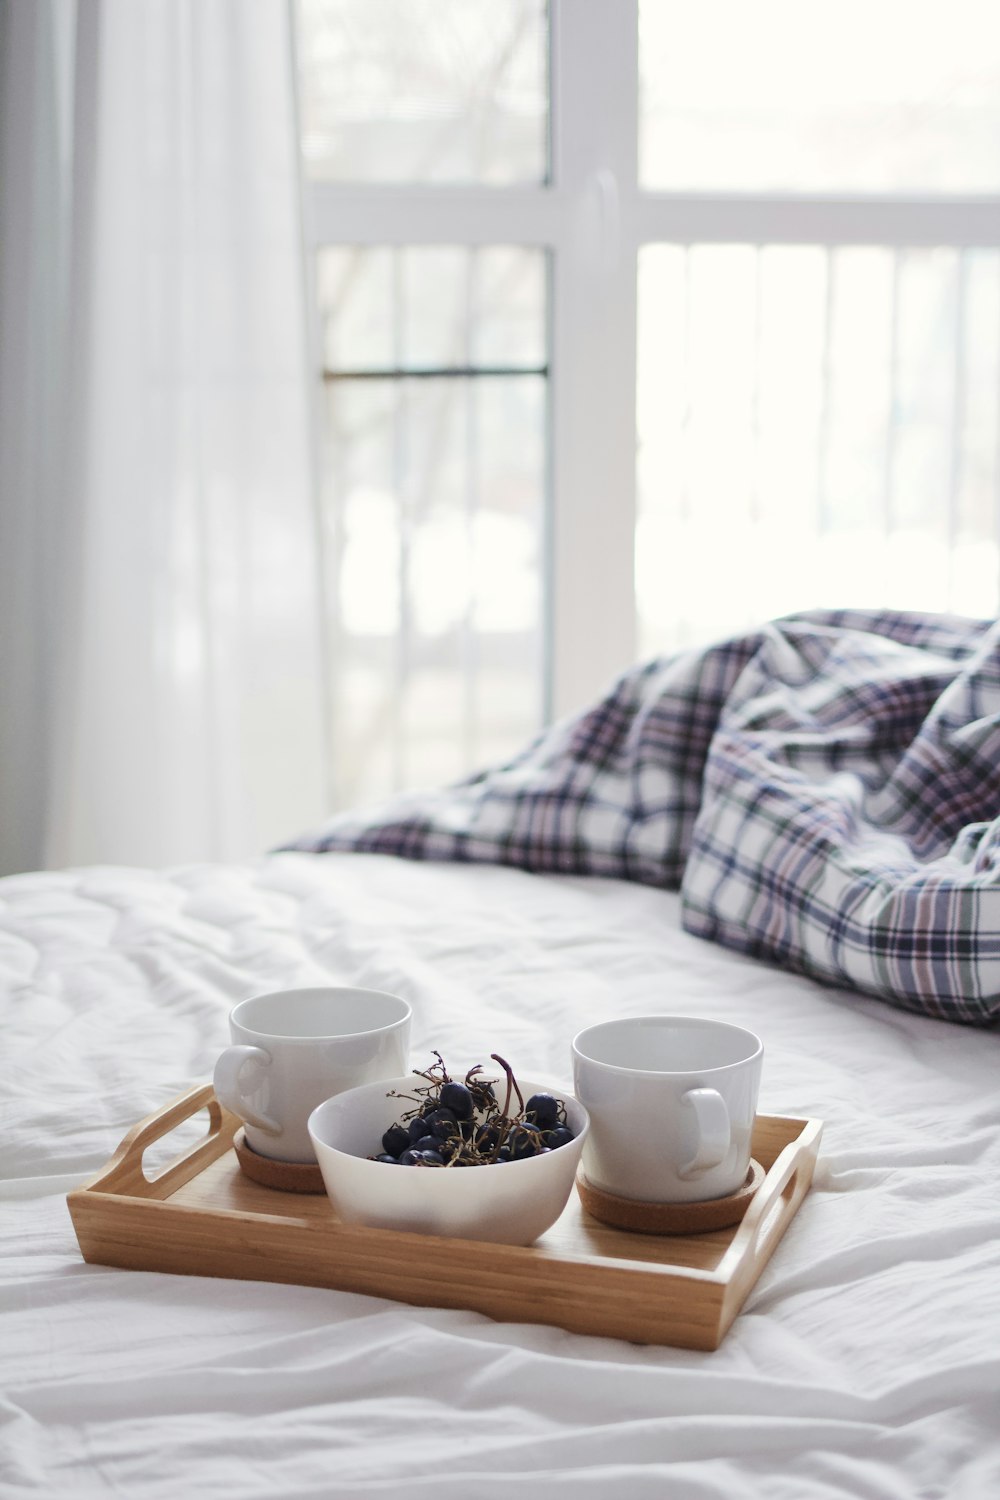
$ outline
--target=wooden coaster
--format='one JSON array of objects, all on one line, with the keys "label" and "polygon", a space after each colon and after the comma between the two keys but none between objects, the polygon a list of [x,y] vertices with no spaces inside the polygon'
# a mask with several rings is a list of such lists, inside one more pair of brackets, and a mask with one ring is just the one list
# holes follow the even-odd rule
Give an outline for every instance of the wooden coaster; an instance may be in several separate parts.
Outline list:
[{"label": "wooden coaster", "polygon": [[742,1219],[754,1195],[764,1179],[764,1169],[752,1158],[746,1180],[738,1191],[725,1197],[694,1202],[660,1203],[632,1200],[608,1193],[590,1184],[582,1174],[578,1176],[576,1185],[583,1206],[592,1216],[617,1228],[640,1233],[670,1235],[692,1235],[730,1227]]},{"label": "wooden coaster", "polygon": [[319,1194],[325,1193],[325,1186],[318,1163],[297,1163],[268,1158],[255,1151],[246,1140],[244,1128],[240,1127],[233,1137],[233,1146],[241,1168],[245,1175],[261,1185],[283,1191],[296,1193]]}]

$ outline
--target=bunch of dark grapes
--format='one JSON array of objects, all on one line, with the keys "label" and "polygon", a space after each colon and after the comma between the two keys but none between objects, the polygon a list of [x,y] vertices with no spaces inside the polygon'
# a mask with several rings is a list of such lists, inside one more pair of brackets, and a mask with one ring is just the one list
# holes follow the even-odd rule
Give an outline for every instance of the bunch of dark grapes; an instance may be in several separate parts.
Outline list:
[{"label": "bunch of dark grapes", "polygon": [[[393,1091],[390,1096],[411,1100],[412,1106],[382,1136],[382,1151],[369,1159],[393,1164],[427,1167],[461,1167],[508,1162],[550,1152],[575,1138],[568,1125],[564,1103],[550,1094],[536,1093],[525,1102],[509,1064],[497,1054],[490,1054],[505,1073],[505,1098],[501,1106],[496,1090],[500,1081],[482,1078],[482,1064],[469,1069],[462,1081],[451,1079],[440,1053],[434,1052],[435,1063],[416,1075],[426,1081],[407,1096]],[[516,1096],[518,1109],[511,1111],[512,1096]]]}]

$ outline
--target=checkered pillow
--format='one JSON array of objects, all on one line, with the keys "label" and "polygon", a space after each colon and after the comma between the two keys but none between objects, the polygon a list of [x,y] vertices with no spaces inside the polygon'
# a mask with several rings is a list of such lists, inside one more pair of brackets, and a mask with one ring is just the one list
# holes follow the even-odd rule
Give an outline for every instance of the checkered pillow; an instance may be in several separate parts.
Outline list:
[{"label": "checkered pillow", "polygon": [[389,853],[411,858],[503,862],[536,871],[608,876],[681,889],[684,927],[734,949],[942,1018],[986,1026],[1000,1019],[1000,660],[998,628],[986,622],[896,613],[839,611],[794,616],[712,647],[642,664],[624,675],[597,705],[550,728],[514,759],[455,786],[402,798],[370,813],[342,815],[288,848]]}]

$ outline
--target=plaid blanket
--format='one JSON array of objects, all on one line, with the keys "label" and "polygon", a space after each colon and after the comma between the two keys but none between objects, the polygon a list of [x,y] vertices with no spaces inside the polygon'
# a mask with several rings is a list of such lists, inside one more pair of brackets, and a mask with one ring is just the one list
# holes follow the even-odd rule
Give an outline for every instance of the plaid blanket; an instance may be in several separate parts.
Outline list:
[{"label": "plaid blanket", "polygon": [[935,1017],[983,1026],[1000,1022],[1000,623],[889,612],[836,611],[794,615],[714,646],[643,663],[623,675],[600,702],[548,729],[513,759],[451,787],[400,797],[372,812],[345,814],[285,847],[303,850],[380,852],[416,859],[494,862],[532,870],[622,878],[680,890],[685,929],[734,949]]}]

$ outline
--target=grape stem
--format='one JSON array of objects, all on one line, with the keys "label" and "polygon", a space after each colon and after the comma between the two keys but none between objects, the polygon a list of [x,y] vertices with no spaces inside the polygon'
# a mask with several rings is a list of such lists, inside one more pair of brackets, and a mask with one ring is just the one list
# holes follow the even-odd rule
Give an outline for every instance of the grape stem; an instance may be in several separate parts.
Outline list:
[{"label": "grape stem", "polygon": [[510,1099],[511,1089],[516,1093],[519,1105],[519,1111],[522,1115],[524,1111],[524,1100],[510,1065],[499,1054],[491,1054],[491,1059],[497,1062],[504,1071],[507,1078],[507,1091],[502,1114],[507,1118]]}]

